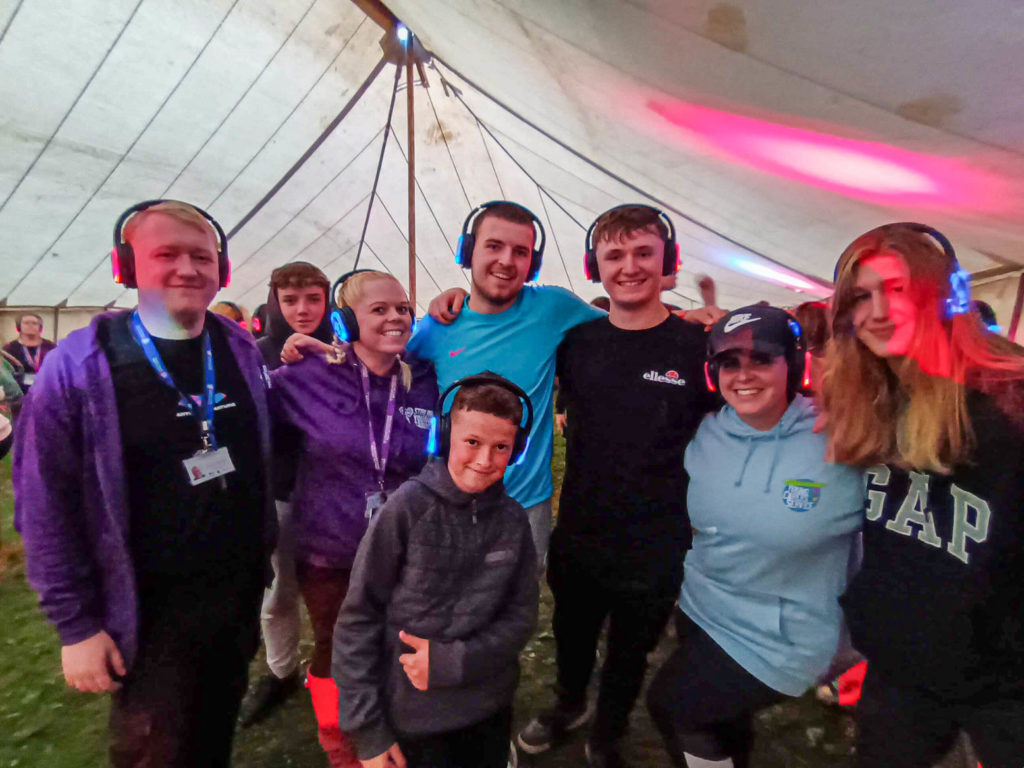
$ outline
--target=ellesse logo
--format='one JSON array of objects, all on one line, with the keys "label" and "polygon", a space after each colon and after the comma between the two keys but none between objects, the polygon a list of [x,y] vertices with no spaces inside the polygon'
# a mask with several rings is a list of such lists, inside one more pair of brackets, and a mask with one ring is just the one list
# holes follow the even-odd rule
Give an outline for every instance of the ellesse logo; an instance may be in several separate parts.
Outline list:
[{"label": "ellesse logo", "polygon": [[670,384],[676,386],[685,386],[686,382],[684,378],[680,377],[679,373],[674,370],[668,370],[664,375],[654,370],[652,370],[643,374],[642,379],[660,383]]}]

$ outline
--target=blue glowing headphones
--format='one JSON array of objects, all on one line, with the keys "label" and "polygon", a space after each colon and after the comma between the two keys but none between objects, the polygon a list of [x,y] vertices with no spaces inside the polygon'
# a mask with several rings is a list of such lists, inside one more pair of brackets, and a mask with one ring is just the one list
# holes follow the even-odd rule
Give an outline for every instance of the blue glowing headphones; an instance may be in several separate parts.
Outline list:
[{"label": "blue glowing headphones", "polygon": [[542,260],[546,239],[546,232],[541,222],[533,212],[519,204],[503,200],[494,200],[478,206],[471,211],[465,221],[456,248],[455,259],[456,263],[465,269],[471,269],[472,263],[472,256],[475,245],[475,236],[472,231],[474,222],[478,217],[489,209],[499,205],[506,205],[513,206],[525,212],[531,217],[535,230],[535,238],[530,267],[526,280],[530,282],[536,280],[542,264]]},{"label": "blue glowing headphones", "polygon": [[[351,343],[359,340],[360,331],[356,316],[351,307],[339,307],[337,298],[344,283],[353,276],[360,273],[376,273],[391,276],[390,273],[372,269],[355,269],[341,275],[333,284],[330,293],[330,322],[333,330],[339,341]],[[411,315],[411,323],[410,330],[414,330],[416,323],[414,311]]]},{"label": "blue glowing headphones", "polygon": [[657,214],[659,220],[665,228],[662,276],[677,274],[681,265],[681,256],[674,225],[669,217],[660,209],[640,203],[632,203],[616,206],[603,213],[591,224],[586,233],[585,244],[584,274],[592,282],[597,283],[601,282],[596,253],[596,244],[592,240],[597,225],[604,216],[611,212],[628,208],[644,208],[652,211]]},{"label": "blue glowing headphones", "polygon": [[449,395],[463,386],[488,384],[500,386],[515,395],[523,404],[523,413],[525,420],[518,426],[509,461],[510,465],[515,463],[524,455],[528,445],[534,417],[532,404],[526,392],[509,380],[493,372],[485,371],[479,374],[465,377],[456,381],[442,392],[437,402],[434,416],[432,417],[426,453],[447,459],[450,450],[451,430],[451,411],[444,411],[444,405]]},{"label": "blue glowing headphones", "polygon": [[[928,235],[939,245],[946,259],[950,285],[950,294],[945,301],[945,315],[948,320],[957,315],[970,311],[971,305],[969,275],[959,264],[952,244],[943,234],[931,226],[914,222],[899,222],[880,226],[871,230],[867,234],[881,230],[900,228]],[[841,259],[836,265],[832,282],[837,281]]]}]

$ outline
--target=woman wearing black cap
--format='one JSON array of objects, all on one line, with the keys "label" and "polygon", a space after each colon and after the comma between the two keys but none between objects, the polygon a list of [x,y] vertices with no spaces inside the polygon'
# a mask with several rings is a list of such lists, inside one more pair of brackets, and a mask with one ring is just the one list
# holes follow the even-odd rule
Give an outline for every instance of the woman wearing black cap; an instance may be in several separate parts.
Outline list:
[{"label": "woman wearing black cap", "polygon": [[752,745],[752,713],[785,697],[802,695],[827,669],[839,645],[841,614],[836,599],[845,587],[852,547],[861,525],[863,496],[860,472],[825,462],[825,437],[811,431],[817,416],[809,400],[797,392],[806,382],[807,361],[798,324],[782,309],[756,305],[730,312],[715,325],[709,338],[708,386],[720,391],[727,405],[706,417],[686,451],[685,465],[690,478],[687,501],[695,538],[685,561],[685,573],[676,618],[679,647],[659,671],[648,692],[648,706],[676,765],[691,768],[726,768],[747,766]]},{"label": "woman wearing black cap", "polygon": [[930,227],[906,222],[877,228],[857,238],[839,258],[832,318],[833,333],[823,394],[830,432],[830,447],[836,460],[868,468],[864,566],[842,599],[854,644],[870,661],[859,710],[858,762],[862,767],[925,768],[940,760],[962,728],[969,734],[985,768],[1019,768],[1024,762],[1024,443],[1024,355],[1019,347],[986,330],[971,308],[967,280],[947,239]]}]

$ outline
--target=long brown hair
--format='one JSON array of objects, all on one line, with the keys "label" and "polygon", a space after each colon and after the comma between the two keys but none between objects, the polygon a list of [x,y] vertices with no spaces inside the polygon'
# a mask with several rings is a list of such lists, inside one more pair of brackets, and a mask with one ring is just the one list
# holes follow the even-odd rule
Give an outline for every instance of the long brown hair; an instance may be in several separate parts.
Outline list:
[{"label": "long brown hair", "polygon": [[[858,466],[886,463],[941,472],[969,459],[976,439],[966,407],[966,383],[1024,377],[1024,358],[1019,347],[999,336],[985,331],[973,310],[947,317],[946,304],[952,293],[950,277],[958,266],[929,234],[903,224],[881,226],[860,236],[845,249],[838,262],[831,318],[834,334],[828,350],[822,393],[829,424],[833,460]],[[852,323],[857,272],[860,262],[872,256],[894,253],[902,257],[910,271],[909,293],[917,311],[914,335],[906,354],[891,367],[888,360],[875,355],[856,337]],[[935,357],[938,351],[948,359],[948,369],[940,373],[921,362]]]}]

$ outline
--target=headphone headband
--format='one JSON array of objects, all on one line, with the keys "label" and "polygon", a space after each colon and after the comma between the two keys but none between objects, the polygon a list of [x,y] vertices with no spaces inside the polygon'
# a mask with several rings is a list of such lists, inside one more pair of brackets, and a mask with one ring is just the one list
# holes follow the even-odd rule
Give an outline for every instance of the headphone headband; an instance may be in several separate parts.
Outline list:
[{"label": "headphone headband", "polygon": [[585,238],[585,247],[584,274],[592,282],[600,282],[600,278],[596,252],[596,245],[593,241],[593,236],[599,222],[609,213],[628,208],[643,208],[654,212],[660,222],[665,226],[666,234],[662,237],[665,245],[662,272],[663,276],[677,274],[681,265],[681,258],[674,224],[664,211],[656,207],[640,203],[629,203],[616,206],[607,210],[595,219],[587,230]]},{"label": "headphone headband", "polygon": [[543,254],[546,243],[546,232],[539,218],[531,211],[523,205],[505,200],[493,200],[477,206],[470,211],[464,222],[457,246],[455,255],[456,263],[466,269],[470,269],[472,264],[472,254],[475,244],[475,234],[471,230],[476,220],[488,210],[498,205],[507,205],[512,206],[524,212],[530,216],[534,227],[534,243],[530,268],[527,278],[528,282],[536,279],[541,267]]},{"label": "headphone headband", "polygon": [[113,236],[112,263],[113,276],[116,283],[124,284],[128,288],[136,288],[135,263],[135,255],[132,246],[124,238],[124,229],[130,219],[142,212],[157,205],[165,203],[178,203],[194,210],[204,218],[214,231],[218,256],[219,284],[221,288],[227,287],[230,282],[230,264],[227,251],[227,236],[219,223],[206,211],[193,204],[173,199],[151,199],[133,205],[120,214],[115,224]]},{"label": "headphone headband", "polygon": [[496,385],[514,394],[523,404],[523,417],[518,425],[509,463],[515,463],[524,453],[528,445],[534,417],[533,405],[527,393],[513,382],[493,372],[485,371],[481,373],[464,377],[454,382],[441,393],[438,399],[431,427],[431,433],[428,444],[428,453],[435,453],[446,457],[450,447],[451,421],[451,411],[444,412],[444,403],[451,393],[465,386],[480,385]]}]

